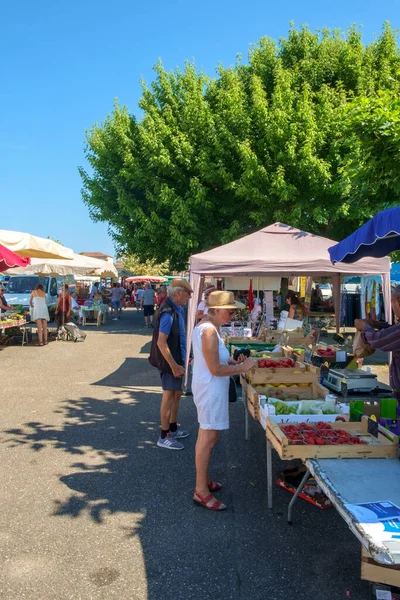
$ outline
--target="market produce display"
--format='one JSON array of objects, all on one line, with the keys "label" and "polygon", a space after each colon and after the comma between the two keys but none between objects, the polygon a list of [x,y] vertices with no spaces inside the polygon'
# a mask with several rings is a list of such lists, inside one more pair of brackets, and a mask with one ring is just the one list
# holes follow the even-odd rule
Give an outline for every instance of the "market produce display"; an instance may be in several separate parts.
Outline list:
[{"label": "market produce display", "polygon": [[333,429],[329,423],[323,422],[319,422],[315,424],[305,423],[286,425],[282,425],[281,429],[289,440],[289,444],[298,445],[344,445],[367,444],[367,442],[356,435],[352,435],[347,431],[339,429]]},{"label": "market produce display", "polygon": [[334,349],[329,348],[323,349],[321,348],[317,350],[318,355],[322,357],[335,357],[336,355],[336,353],[332,350]]},{"label": "market produce display", "polygon": [[336,421],[329,423],[321,419],[314,422],[278,423],[272,418],[267,417],[265,422],[267,438],[283,460],[318,458],[397,458],[398,448],[398,438],[377,424],[377,436],[369,432],[369,420],[365,416],[359,423]]},{"label": "market produce display", "polygon": [[295,367],[295,363],[292,359],[288,359],[284,358],[279,360],[269,359],[262,359],[258,360],[257,364],[258,368],[293,368]]}]

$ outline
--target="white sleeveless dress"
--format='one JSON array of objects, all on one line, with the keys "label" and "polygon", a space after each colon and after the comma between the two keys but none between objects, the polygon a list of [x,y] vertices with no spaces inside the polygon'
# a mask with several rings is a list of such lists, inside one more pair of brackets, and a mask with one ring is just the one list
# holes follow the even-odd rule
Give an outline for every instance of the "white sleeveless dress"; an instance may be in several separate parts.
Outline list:
[{"label": "white sleeveless dress", "polygon": [[207,430],[220,430],[229,429],[229,376],[219,377],[212,375],[208,368],[203,355],[202,348],[202,336],[205,330],[212,327],[218,335],[219,353],[220,364],[227,365],[229,357],[229,352],[214,326],[210,322],[206,322],[195,327],[192,341],[194,358],[193,369],[192,392],[198,415],[198,421],[201,428]]},{"label": "white sleeveless dress", "polygon": [[50,320],[47,306],[45,297],[37,296],[33,296],[32,303],[33,301],[33,309],[31,312],[31,321],[35,321],[39,319],[44,319],[48,321]]}]

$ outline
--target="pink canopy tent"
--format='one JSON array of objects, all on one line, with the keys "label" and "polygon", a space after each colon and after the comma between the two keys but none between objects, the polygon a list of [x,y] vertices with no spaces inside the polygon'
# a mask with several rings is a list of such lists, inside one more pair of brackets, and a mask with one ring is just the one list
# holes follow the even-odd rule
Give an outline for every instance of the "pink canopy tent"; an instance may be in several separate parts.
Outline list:
[{"label": "pink canopy tent", "polygon": [[[340,305],[340,277],[347,275],[381,275],[383,279],[383,290],[386,319],[390,322],[391,316],[390,293],[390,260],[386,258],[364,258],[353,264],[337,263],[333,266],[327,249],[336,243],[332,240],[299,230],[282,223],[276,223],[240,239],[205,252],[190,257],[190,282],[194,291],[192,299],[189,304],[187,329],[188,335],[188,349],[190,346],[197,305],[201,296],[203,280],[205,276],[223,277],[232,276],[252,277],[271,276],[285,277],[294,276],[331,276],[333,283],[333,293],[336,308]],[[339,331],[340,310],[336,309],[336,326]]]}]

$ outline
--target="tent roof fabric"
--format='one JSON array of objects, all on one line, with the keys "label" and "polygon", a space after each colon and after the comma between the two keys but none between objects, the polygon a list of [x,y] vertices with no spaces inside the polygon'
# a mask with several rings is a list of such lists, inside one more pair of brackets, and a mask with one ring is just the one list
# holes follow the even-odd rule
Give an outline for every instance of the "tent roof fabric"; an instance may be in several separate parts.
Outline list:
[{"label": "tent roof fabric", "polygon": [[23,274],[34,274],[60,276],[66,276],[71,275],[78,276],[93,275],[99,277],[118,277],[117,271],[110,265],[101,260],[88,257],[77,254],[73,254],[73,260],[67,260],[32,258],[29,266],[23,269],[19,268],[9,270],[8,274],[12,275]]},{"label": "tent roof fabric", "polygon": [[0,243],[20,256],[26,257],[37,258],[73,259],[73,251],[50,239],[43,238],[27,233],[19,232],[8,230],[0,230]]},{"label": "tent roof fabric", "polygon": [[237,240],[208,251],[196,255],[192,255],[190,261],[190,272],[198,274],[220,276],[259,276],[268,274],[277,276],[298,274],[305,275],[326,275],[338,273],[345,274],[375,274],[390,273],[390,262],[388,258],[364,258],[353,264],[336,263],[332,266],[328,250],[336,242],[292,227],[282,223],[275,223],[256,232]]}]

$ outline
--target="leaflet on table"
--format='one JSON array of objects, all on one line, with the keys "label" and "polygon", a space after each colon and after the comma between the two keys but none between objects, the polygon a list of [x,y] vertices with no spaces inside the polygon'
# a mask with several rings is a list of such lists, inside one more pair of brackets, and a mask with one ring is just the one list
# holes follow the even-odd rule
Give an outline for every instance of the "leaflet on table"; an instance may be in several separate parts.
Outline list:
[{"label": "leaflet on table", "polygon": [[388,542],[392,541],[400,545],[400,508],[396,505],[389,501],[383,501],[381,502],[376,502],[356,504],[345,504],[345,506],[350,513],[354,515],[357,520],[362,526],[365,532],[378,543]]},{"label": "leaflet on table", "polygon": [[400,518],[400,507],[399,507],[390,501],[381,501],[375,502],[353,504],[345,504],[346,509],[354,515],[360,523],[374,523],[395,518]]}]

